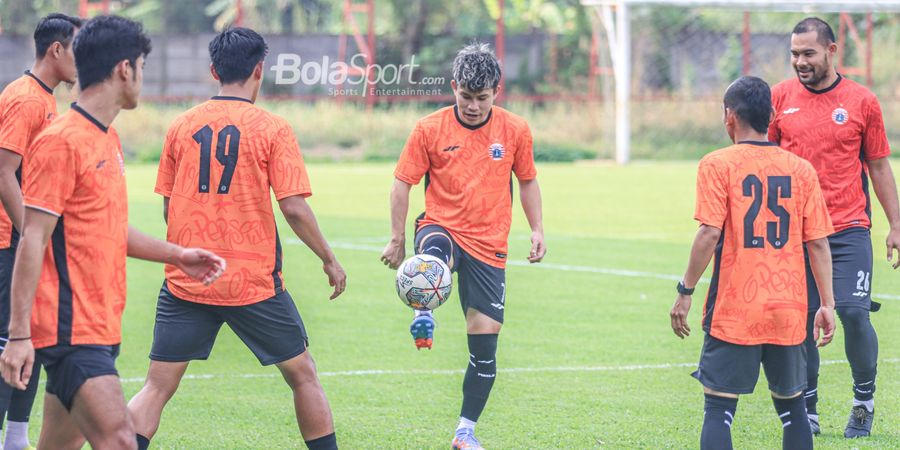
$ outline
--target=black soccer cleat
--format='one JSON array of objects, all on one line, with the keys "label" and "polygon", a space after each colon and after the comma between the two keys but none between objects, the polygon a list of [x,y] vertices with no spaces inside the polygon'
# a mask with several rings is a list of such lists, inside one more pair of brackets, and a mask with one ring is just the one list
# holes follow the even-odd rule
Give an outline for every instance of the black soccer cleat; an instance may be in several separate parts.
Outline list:
[{"label": "black soccer cleat", "polygon": [[874,411],[869,411],[864,405],[857,405],[852,408],[848,423],[844,433],[844,438],[853,438],[866,437],[870,436],[874,417]]},{"label": "black soccer cleat", "polygon": [[819,420],[819,414],[808,414],[808,419],[810,423],[810,427],[813,435],[819,435],[821,431]]}]

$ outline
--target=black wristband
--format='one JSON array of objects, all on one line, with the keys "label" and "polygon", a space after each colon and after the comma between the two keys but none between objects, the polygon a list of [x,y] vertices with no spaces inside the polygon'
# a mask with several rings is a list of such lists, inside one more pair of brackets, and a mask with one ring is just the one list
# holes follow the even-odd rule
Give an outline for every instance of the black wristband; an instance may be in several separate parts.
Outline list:
[{"label": "black wristband", "polygon": [[23,341],[30,340],[31,338],[29,335],[28,337],[10,338],[8,338],[9,343],[10,342],[19,341]]},{"label": "black wristband", "polygon": [[686,288],[683,282],[684,281],[680,281],[677,286],[677,292],[682,295],[692,295],[694,292],[695,288],[689,288],[691,289]]}]

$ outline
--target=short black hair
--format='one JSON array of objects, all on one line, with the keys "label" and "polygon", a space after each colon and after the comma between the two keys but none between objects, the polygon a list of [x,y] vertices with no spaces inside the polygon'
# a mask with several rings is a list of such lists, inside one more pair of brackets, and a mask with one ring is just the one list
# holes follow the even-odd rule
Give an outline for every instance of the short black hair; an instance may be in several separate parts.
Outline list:
[{"label": "short black hair", "polygon": [[35,29],[33,36],[35,44],[35,54],[38,59],[43,58],[51,45],[56,42],[60,42],[66,49],[71,43],[76,29],[82,27],[82,19],[75,17],[59,13],[53,13],[41,18]]},{"label": "short black hair", "polygon": [[208,47],[211,61],[221,83],[227,84],[246,81],[251,75],[257,64],[264,60],[268,52],[268,47],[264,38],[252,29],[240,27],[234,27],[223,31],[213,38]]},{"label": "short black hair", "polygon": [[800,34],[815,31],[817,34],[817,42],[826,47],[836,41],[833,30],[827,22],[817,17],[807,17],[799,22],[793,29],[792,34]]},{"label": "short black hair", "polygon": [[771,91],[767,83],[758,77],[748,76],[741,76],[728,87],[724,96],[724,106],[734,112],[740,120],[751,126],[754,130],[760,133],[766,133],[768,128],[772,110]]},{"label": "short black hair", "polygon": [[79,83],[82,90],[104,81],[110,77],[116,65],[126,59],[134,66],[138,58],[142,56],[146,57],[152,49],[150,39],[144,32],[141,23],[117,16],[98,16],[86,22],[76,37],[74,43],[74,51]]}]

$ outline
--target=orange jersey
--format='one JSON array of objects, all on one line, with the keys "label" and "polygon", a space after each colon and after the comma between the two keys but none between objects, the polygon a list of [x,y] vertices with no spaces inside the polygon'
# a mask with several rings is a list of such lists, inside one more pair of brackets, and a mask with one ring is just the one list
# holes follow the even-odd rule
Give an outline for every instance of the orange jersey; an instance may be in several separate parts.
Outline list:
[{"label": "orange jersey", "polygon": [[867,166],[864,162],[890,156],[890,151],[880,106],[876,96],[866,88],[848,79],[839,77],[833,86],[822,91],[811,91],[795,78],[777,84],[772,90],[772,98],[776,116],[769,129],[769,138],[785,149],[802,157],[812,163],[818,174],[821,185],[836,231],[856,226],[870,228],[871,216]]},{"label": "orange jersey", "polygon": [[126,297],[126,266],[128,223],[127,194],[122,151],[118,136],[114,129],[105,127],[73,103],[72,109],[59,117],[40,133],[25,155],[23,169],[24,206],[60,216],[45,254],[41,275],[34,302],[31,325],[34,348],[65,344],[78,345],[114,345],[121,342],[121,317]]},{"label": "orange jersey", "polygon": [[[26,71],[25,75],[9,84],[0,94],[0,149],[5,149],[20,155],[24,155],[27,149],[38,133],[46,127],[57,113],[56,104],[52,89],[42,82],[29,72]],[[7,248],[12,244],[17,233],[4,209],[0,206],[0,249]]]},{"label": "orange jersey", "polygon": [[421,225],[436,224],[446,228],[461,248],[482,262],[500,268],[505,267],[511,219],[512,197],[512,172],[521,181],[536,179],[531,132],[525,120],[495,105],[486,122],[476,128],[460,122],[454,105],[433,113],[418,121],[401,155],[394,174],[397,179],[410,184],[417,184],[426,175],[426,210]]},{"label": "orange jersey", "polygon": [[701,160],[698,172],[695,220],[723,230],[716,248],[713,276],[704,308],[703,321],[704,330],[718,339],[740,345],[774,344],[779,345],[799,345],[806,337],[807,292],[803,243],[831,235],[833,229],[815,171],[808,162],[771,144],[746,142],[712,152]]},{"label": "orange jersey", "polygon": [[281,243],[277,232],[270,194],[270,188],[278,200],[295,195],[311,196],[310,184],[298,143],[290,125],[283,119],[256,106],[248,100],[232,97],[214,97],[178,117],[168,131],[160,163],[155,191],[169,199],[167,240],[183,246],[210,249],[226,259],[228,268],[225,274],[211,286],[205,286],[172,266],[166,266],[166,277],[170,291],[179,298],[199,303],[232,306],[252,304],[272,297],[283,290]]}]

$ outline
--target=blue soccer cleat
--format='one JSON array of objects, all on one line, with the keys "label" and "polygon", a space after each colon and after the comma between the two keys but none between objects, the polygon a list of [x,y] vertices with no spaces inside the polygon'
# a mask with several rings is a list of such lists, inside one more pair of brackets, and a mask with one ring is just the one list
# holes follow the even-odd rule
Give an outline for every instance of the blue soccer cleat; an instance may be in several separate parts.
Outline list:
[{"label": "blue soccer cleat", "polygon": [[430,350],[433,344],[433,339],[434,329],[437,324],[430,313],[423,313],[415,317],[410,326],[410,331],[417,349],[426,348]]}]

